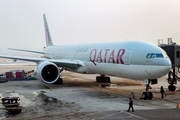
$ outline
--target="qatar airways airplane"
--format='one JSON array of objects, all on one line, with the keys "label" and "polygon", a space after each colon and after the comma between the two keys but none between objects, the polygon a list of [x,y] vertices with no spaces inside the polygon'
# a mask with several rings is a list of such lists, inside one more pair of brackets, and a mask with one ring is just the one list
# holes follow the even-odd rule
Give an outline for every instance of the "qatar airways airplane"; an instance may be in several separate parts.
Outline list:
[{"label": "qatar airways airplane", "polygon": [[164,50],[157,46],[147,42],[134,40],[134,41],[107,42],[99,43],[86,44],[68,45],[54,45],[52,41],[47,22],[45,15],[43,15],[44,19],[45,31],[46,43],[46,47],[43,52],[33,51],[29,50],[13,49],[14,50],[18,50],[22,51],[39,53],[44,55],[44,58],[32,58],[24,57],[8,56],[0,55],[1,58],[7,58],[15,60],[13,61],[20,60],[29,61],[37,63],[37,67],[36,67],[34,72],[38,80],[42,82],[50,84],[55,83],[62,83],[62,79],[60,77],[60,73],[64,70],[74,71],[75,72],[85,74],[100,74],[100,76],[97,76],[96,79],[97,82],[110,82],[110,78],[105,75],[114,76],[133,79],[136,80],[142,80],[145,85],[146,83],[146,92],[143,93],[144,98],[148,99],[152,99],[153,96],[151,92],[148,91],[150,82],[152,84],[157,83],[157,78],[161,77],[165,75],[170,71],[171,67],[171,62],[169,58]]}]

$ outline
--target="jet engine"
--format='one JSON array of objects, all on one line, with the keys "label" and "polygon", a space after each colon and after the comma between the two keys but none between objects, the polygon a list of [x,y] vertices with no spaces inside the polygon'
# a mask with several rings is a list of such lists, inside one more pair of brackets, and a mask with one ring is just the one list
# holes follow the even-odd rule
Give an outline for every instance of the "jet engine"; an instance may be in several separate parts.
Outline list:
[{"label": "jet engine", "polygon": [[42,82],[47,83],[49,84],[54,83],[58,80],[60,72],[59,73],[59,69],[57,65],[51,62],[46,61],[41,63],[35,68],[34,74],[35,73],[36,78]]}]

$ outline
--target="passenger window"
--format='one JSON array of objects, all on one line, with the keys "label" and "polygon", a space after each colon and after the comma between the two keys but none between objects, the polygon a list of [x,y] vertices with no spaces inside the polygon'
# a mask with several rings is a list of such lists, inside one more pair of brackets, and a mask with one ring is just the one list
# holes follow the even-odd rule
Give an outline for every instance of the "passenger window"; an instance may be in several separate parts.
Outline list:
[{"label": "passenger window", "polygon": [[150,58],[150,54],[151,53],[147,54],[146,58]]},{"label": "passenger window", "polygon": [[151,58],[154,58],[155,57],[155,53],[152,53],[151,56]]},{"label": "passenger window", "polygon": [[163,58],[163,55],[161,54],[156,54],[156,57],[159,58]]}]

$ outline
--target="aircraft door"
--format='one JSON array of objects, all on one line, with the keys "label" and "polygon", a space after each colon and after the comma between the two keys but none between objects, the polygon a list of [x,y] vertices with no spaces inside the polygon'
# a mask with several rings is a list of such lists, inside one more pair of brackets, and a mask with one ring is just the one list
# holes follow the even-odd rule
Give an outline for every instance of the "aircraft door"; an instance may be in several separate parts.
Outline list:
[{"label": "aircraft door", "polygon": [[126,65],[130,65],[130,58],[132,51],[131,52],[130,50],[126,52],[125,55],[125,60],[124,64]]}]

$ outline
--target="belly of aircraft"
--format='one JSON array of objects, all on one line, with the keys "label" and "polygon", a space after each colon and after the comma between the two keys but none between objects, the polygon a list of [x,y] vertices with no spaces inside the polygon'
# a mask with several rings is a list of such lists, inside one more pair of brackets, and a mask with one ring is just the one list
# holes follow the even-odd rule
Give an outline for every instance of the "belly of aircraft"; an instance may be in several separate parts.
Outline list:
[{"label": "belly of aircraft", "polygon": [[89,70],[89,73],[94,74],[92,73],[99,74],[114,76],[120,77],[133,79],[138,80],[154,79],[162,76],[159,73],[159,71],[158,66],[154,66],[140,65],[128,65],[120,64],[104,63],[96,63],[96,65],[95,66],[92,62],[88,62],[85,64]]}]

